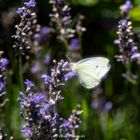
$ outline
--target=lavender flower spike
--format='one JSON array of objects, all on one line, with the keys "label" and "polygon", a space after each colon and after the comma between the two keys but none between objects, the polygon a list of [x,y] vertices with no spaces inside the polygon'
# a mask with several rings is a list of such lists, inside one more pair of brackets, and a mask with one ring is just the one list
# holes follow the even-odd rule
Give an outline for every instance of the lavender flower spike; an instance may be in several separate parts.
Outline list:
[{"label": "lavender flower spike", "polygon": [[36,5],[36,4],[35,0],[29,0],[29,2],[23,3],[26,5],[20,8],[19,7],[17,11],[16,11],[19,15],[21,19],[19,24],[15,26],[16,30],[15,36],[14,34],[12,37],[14,40],[15,44],[13,46],[16,50],[18,55],[25,55],[28,60],[29,56],[32,44],[33,44],[34,36],[35,33],[38,33],[39,29],[40,31],[40,27],[37,23],[37,16],[35,12],[34,13],[34,8]]},{"label": "lavender flower spike", "polygon": [[2,96],[5,91],[6,82],[6,78],[5,74],[6,72],[6,68],[9,62],[6,58],[0,58],[0,96]]},{"label": "lavender flower spike", "polygon": [[[53,139],[56,140],[56,137],[58,137],[57,131],[57,126],[59,123],[59,117],[57,113],[54,113],[53,108],[53,106],[49,104],[48,99],[43,92],[37,92],[32,88],[30,87],[34,86],[31,81],[27,80],[26,79],[25,85],[26,83],[27,88],[26,91],[24,92],[20,92],[19,98],[18,100],[20,104],[21,115],[25,122],[25,124],[23,127],[22,132],[26,138],[28,138],[34,140],[34,138],[40,140],[43,138],[43,140]],[[27,89],[31,89],[29,90],[27,90]]]}]

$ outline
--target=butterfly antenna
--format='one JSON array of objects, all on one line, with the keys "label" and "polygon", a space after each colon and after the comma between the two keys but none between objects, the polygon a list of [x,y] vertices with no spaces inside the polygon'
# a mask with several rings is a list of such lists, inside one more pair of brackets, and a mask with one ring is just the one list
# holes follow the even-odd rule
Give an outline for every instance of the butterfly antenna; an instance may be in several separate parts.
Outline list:
[{"label": "butterfly antenna", "polygon": [[71,62],[71,61],[70,57],[66,54],[67,59]]}]

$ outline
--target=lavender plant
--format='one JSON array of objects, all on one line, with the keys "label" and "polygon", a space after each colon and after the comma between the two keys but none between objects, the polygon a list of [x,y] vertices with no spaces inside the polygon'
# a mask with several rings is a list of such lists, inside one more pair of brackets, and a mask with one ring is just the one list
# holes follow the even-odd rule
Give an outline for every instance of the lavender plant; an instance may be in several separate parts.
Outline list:
[{"label": "lavender plant", "polygon": [[11,37],[14,39],[15,44],[13,46],[16,50],[18,55],[25,55],[27,59],[29,57],[28,54],[30,53],[31,47],[33,44],[34,34],[40,30],[40,26],[37,23],[37,16],[35,12],[34,12],[36,4],[35,0],[29,0],[29,2],[25,2],[23,7],[22,8],[18,8],[17,13],[18,14],[19,14],[21,19],[19,24],[15,26],[16,28],[16,34]]},{"label": "lavender plant", "polygon": [[117,33],[119,38],[116,41],[115,39],[115,44],[118,45],[120,53],[120,55],[116,55],[117,61],[121,62],[125,65],[127,72],[124,74],[123,75],[127,80],[133,83],[135,83],[136,76],[131,73],[131,65],[133,61],[136,61],[139,65],[140,59],[140,53],[138,49],[138,45],[134,38],[134,34],[132,30],[132,23],[129,18],[128,15],[128,14],[132,7],[131,1],[129,0],[127,0],[125,4],[120,7],[122,16],[122,18],[119,22],[118,29]]},{"label": "lavender plant", "polygon": [[74,37],[75,30],[71,29],[69,26],[72,20],[71,18],[70,11],[71,9],[68,4],[65,4],[67,3],[63,0],[50,0],[50,4],[52,4],[52,9],[53,13],[51,14],[50,15],[52,24],[53,22],[54,24],[54,25],[57,29],[59,33],[59,36],[58,36],[60,40],[65,40],[65,38],[70,38]]},{"label": "lavender plant", "polygon": [[[75,59],[77,60],[81,58],[81,37],[83,32],[86,31],[86,28],[82,26],[83,20],[84,20],[84,16],[80,15],[78,16],[77,23],[73,25],[72,26],[73,22],[72,24],[71,10],[70,6],[63,0],[50,0],[50,4],[52,4],[52,13],[50,15],[51,19],[50,26],[54,28],[57,35],[57,39],[58,39],[63,42],[67,52],[66,52],[68,56],[69,56],[73,59]],[[71,47],[71,43],[74,39],[79,41],[79,49],[77,50],[73,49],[73,47]]]},{"label": "lavender plant", "polygon": [[[75,129],[79,128],[80,118],[82,111],[74,111],[70,118],[69,118],[67,122],[67,127],[66,124],[66,120],[64,121],[64,119],[57,113],[56,112],[56,107],[58,103],[64,99],[64,98],[61,94],[61,89],[60,87],[64,85],[64,81],[68,80],[75,74],[72,74],[69,67],[69,63],[62,60],[61,61],[57,63],[58,62],[54,61],[54,66],[51,70],[51,72],[50,76],[45,74],[42,75],[43,82],[45,86],[44,90],[42,92],[38,92],[35,90],[35,86],[31,81],[27,80],[25,81],[26,87],[26,91],[24,92],[20,92],[20,95],[18,100],[20,104],[21,111],[21,115],[25,121],[25,125],[23,127],[22,131],[25,136],[29,138],[34,140],[37,139],[56,139],[63,136],[67,135],[69,131],[70,135],[65,138],[68,139],[71,137],[75,137],[76,133]],[[67,129],[64,131],[62,130],[62,126],[63,126],[63,129]],[[64,125],[61,124],[64,122]]]}]

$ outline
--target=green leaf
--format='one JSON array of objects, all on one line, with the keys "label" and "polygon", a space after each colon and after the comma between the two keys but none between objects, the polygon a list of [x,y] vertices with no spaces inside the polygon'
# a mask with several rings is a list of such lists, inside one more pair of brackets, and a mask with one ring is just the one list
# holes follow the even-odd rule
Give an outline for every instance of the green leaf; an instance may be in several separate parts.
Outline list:
[{"label": "green leaf", "polygon": [[136,21],[140,21],[140,6],[136,6],[138,7],[134,7],[130,12],[129,15],[132,19]]},{"label": "green leaf", "polygon": [[71,0],[72,3],[76,5],[90,6],[92,6],[98,3],[100,1],[98,0]]}]

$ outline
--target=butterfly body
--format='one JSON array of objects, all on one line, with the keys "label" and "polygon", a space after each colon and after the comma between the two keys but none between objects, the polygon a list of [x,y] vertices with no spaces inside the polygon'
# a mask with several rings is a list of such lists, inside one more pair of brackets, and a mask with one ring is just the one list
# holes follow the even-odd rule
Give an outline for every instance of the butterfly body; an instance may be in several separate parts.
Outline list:
[{"label": "butterfly body", "polygon": [[84,87],[89,89],[94,87],[98,85],[101,81],[101,80],[106,74],[109,70],[110,68],[109,60],[107,58],[101,57],[93,57],[89,58],[83,59],[75,63],[71,63],[71,67],[72,71],[75,71],[77,76],[78,76],[78,78],[80,82]]}]

